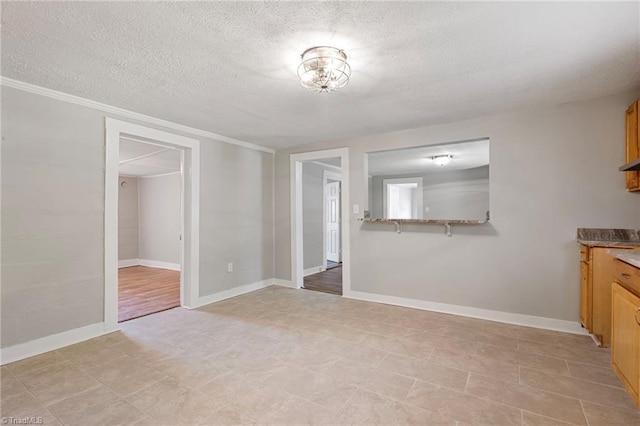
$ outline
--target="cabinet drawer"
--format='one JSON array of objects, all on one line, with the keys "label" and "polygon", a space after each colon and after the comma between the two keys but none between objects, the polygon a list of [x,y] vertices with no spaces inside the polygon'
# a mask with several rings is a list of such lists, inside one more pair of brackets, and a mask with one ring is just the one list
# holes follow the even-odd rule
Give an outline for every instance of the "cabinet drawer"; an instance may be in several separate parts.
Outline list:
[{"label": "cabinet drawer", "polygon": [[640,295],[640,269],[626,263],[620,260],[616,260],[616,272],[615,279],[622,284],[628,289],[633,292],[637,295]]}]

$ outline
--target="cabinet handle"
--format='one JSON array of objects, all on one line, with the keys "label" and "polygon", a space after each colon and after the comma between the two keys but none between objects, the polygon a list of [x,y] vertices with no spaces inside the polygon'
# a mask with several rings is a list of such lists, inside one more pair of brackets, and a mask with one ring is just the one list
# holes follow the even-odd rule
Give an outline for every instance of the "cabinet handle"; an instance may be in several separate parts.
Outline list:
[{"label": "cabinet handle", "polygon": [[621,277],[625,279],[629,279],[632,277],[628,274],[623,274],[625,273],[621,274]]},{"label": "cabinet handle", "polygon": [[637,324],[640,325],[640,321],[638,319],[638,314],[640,311],[640,307],[637,309],[636,310],[634,314],[634,318]]}]

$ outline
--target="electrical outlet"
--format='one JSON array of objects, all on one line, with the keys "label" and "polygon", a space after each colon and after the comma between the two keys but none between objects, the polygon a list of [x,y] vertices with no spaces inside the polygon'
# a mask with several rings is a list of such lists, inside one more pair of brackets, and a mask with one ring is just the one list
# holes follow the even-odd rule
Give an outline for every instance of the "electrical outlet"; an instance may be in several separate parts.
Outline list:
[{"label": "electrical outlet", "polygon": [[425,213],[428,213],[430,209],[428,208],[430,207],[425,207]]},{"label": "electrical outlet", "polygon": [[228,263],[227,268],[227,272],[231,273],[232,271],[233,273],[233,263]]}]

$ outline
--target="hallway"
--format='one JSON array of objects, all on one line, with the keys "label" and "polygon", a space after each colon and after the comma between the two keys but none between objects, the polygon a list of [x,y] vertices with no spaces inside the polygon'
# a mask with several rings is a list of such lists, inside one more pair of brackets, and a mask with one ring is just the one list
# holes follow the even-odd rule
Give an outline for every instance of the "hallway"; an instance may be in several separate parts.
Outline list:
[{"label": "hallway", "polygon": [[141,266],[134,266],[119,269],[118,288],[118,323],[180,306],[180,272],[171,270]]},{"label": "hallway", "polygon": [[325,271],[304,277],[304,288],[310,290],[332,294],[338,295],[342,295],[342,264],[339,264]]}]

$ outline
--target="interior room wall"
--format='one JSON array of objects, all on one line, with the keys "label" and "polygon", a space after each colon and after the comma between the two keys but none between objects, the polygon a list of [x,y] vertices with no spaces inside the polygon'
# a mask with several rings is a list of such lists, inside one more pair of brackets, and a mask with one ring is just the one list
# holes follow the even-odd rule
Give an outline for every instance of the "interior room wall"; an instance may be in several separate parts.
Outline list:
[{"label": "interior room wall", "polygon": [[138,184],[138,179],[134,177],[129,177],[119,176],[118,209],[118,260],[132,260],[139,259],[139,212],[138,203],[139,199]]},{"label": "interior room wall", "polygon": [[[244,285],[273,278],[274,270],[274,245],[273,166],[273,154],[258,151],[220,142],[204,140],[201,144],[200,254],[200,297]],[[231,274],[227,272],[227,263],[234,263],[234,270]]]},{"label": "interior room wall", "polygon": [[522,110],[477,119],[286,149],[276,152],[276,278],[290,280],[290,181],[289,154],[341,147],[349,147],[350,198],[352,204],[367,205],[367,186],[363,161],[365,152],[490,137],[491,143],[491,164],[490,191],[491,223],[478,226],[453,226],[453,237],[447,237],[442,226],[434,225],[405,226],[402,234],[397,234],[393,225],[358,222],[356,213],[342,220],[350,220],[351,270],[351,286],[354,291],[487,309],[577,322],[579,301],[579,259],[576,233],[577,227],[637,228],[640,224],[640,195],[625,191],[624,176],[617,168],[624,163],[625,109],[639,94],[627,93],[619,95],[550,107]]},{"label": "interior room wall", "polygon": [[429,207],[429,212],[423,212],[423,218],[440,219],[485,219],[486,211],[490,210],[489,201],[489,165],[472,169],[444,172],[387,176],[376,176],[371,178],[372,186],[369,195],[371,199],[371,217],[383,218],[383,180],[392,178],[423,177],[423,207]]},{"label": "interior room wall", "polygon": [[[1,86],[2,164],[1,201],[2,205],[1,314],[1,347],[6,347],[104,321],[104,175],[105,113],[95,109],[8,87]],[[273,154],[196,136],[201,141],[200,224],[200,297],[273,278]],[[227,273],[227,262],[235,262],[234,272]],[[150,127],[163,128],[132,120],[125,120]],[[171,129],[163,130],[194,137]]]},{"label": "interior room wall", "polygon": [[167,263],[179,268],[181,261],[181,177],[179,173],[169,175],[139,178],[139,205],[140,229],[139,233],[140,259]]},{"label": "interior room wall", "polygon": [[324,266],[323,261],[323,205],[324,201],[323,180],[323,174],[325,169],[320,165],[310,162],[304,162],[302,166],[303,220],[303,269],[319,268]]}]

